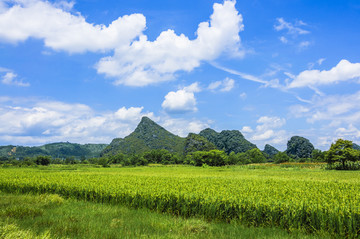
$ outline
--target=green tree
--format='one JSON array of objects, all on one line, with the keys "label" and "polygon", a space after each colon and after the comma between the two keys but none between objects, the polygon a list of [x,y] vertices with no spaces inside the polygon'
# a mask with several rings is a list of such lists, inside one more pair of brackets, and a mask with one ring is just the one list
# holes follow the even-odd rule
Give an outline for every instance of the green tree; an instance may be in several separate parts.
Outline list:
[{"label": "green tree", "polygon": [[35,163],[38,165],[42,165],[46,166],[50,164],[51,160],[51,156],[37,156],[35,160]]},{"label": "green tree", "polygon": [[359,160],[360,158],[360,152],[357,150],[353,149],[353,145],[352,141],[340,139],[338,139],[335,143],[331,144],[331,146],[329,150],[325,155],[325,159],[329,165],[333,164],[337,162],[341,163],[342,167],[342,169],[348,169],[347,164],[347,162],[354,162]]},{"label": "green tree", "polygon": [[326,151],[322,152],[322,151],[318,149],[314,149],[312,153],[313,160],[319,162],[324,162],[325,160],[325,155]]},{"label": "green tree", "polygon": [[275,163],[277,164],[287,162],[288,162],[292,159],[285,153],[287,152],[277,152],[279,153],[275,154],[273,158]]},{"label": "green tree", "polygon": [[252,164],[253,163],[262,163],[266,162],[266,158],[261,151],[257,148],[252,148],[254,149],[249,150],[245,153],[247,157],[248,157]]},{"label": "green tree", "polygon": [[190,164],[196,166],[202,166],[205,164],[211,166],[223,166],[227,164],[228,164],[228,158],[227,154],[223,151],[217,150],[212,150],[210,151],[198,151],[187,155],[186,158],[185,163]]}]

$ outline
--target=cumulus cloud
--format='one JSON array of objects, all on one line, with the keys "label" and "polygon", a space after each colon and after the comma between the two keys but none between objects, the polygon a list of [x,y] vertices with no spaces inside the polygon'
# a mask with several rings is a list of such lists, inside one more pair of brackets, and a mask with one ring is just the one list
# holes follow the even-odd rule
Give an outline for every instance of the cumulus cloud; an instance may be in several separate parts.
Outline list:
[{"label": "cumulus cloud", "polygon": [[69,12],[73,6],[73,2],[67,2],[63,1],[53,4],[47,1],[33,0],[15,0],[17,1],[4,0],[0,6],[0,40],[12,43],[17,43],[31,38],[42,39],[47,47],[72,53],[79,53],[89,51],[93,52],[110,50],[122,46],[129,45],[132,40],[140,35],[144,30],[146,26],[146,18],[141,14],[126,15],[117,19],[107,26],[88,23],[84,17],[79,13],[73,14]]},{"label": "cumulus cloud", "polygon": [[143,107],[133,107],[127,108],[123,107],[114,112],[96,112],[88,106],[83,104],[72,104],[54,101],[30,101],[24,102],[13,100],[10,98],[5,98],[0,103],[0,141],[10,143],[15,142],[30,145],[62,141],[68,141],[80,143],[110,143],[113,138],[126,136],[133,131],[143,115],[157,119],[152,112],[144,112]]},{"label": "cumulus cloud", "polygon": [[173,133],[182,137],[186,137],[190,132],[193,133],[198,133],[202,130],[206,128],[210,127],[211,121],[207,121],[207,120],[203,121],[194,119],[193,120],[189,120],[178,118],[179,119],[169,118],[165,118],[161,120],[161,125],[166,129]]},{"label": "cumulus cloud", "polygon": [[360,63],[352,63],[346,60],[341,60],[336,66],[329,70],[322,70],[324,71],[316,70],[307,70],[302,72],[293,79],[288,86],[288,88],[313,87],[323,85],[327,85],[339,83],[339,82],[352,80],[360,78]]},{"label": "cumulus cloud", "polygon": [[163,31],[154,41],[149,41],[145,35],[141,35],[138,40],[127,46],[115,48],[115,55],[102,58],[96,66],[98,73],[116,79],[114,83],[117,85],[121,84],[133,86],[143,86],[155,83],[174,79],[174,73],[180,71],[184,71],[188,72],[199,66],[202,61],[210,61],[215,59],[225,52],[237,55],[244,55],[240,48],[240,41],[239,32],[243,30],[242,17],[237,11],[235,7],[235,1],[226,1],[222,4],[215,3],[213,6],[213,13],[210,17],[210,21],[200,23],[196,33],[197,39],[191,40],[183,34],[177,35],[174,30]]},{"label": "cumulus cloud", "polygon": [[213,12],[209,21],[200,23],[196,32],[196,37],[193,41],[183,34],[178,35],[171,29],[164,31],[153,41],[149,41],[143,32],[146,28],[146,18],[141,14],[133,14],[120,17],[108,25],[90,23],[79,13],[74,13],[74,2],[59,1],[55,3],[41,0],[2,0],[0,7],[0,41],[12,43],[18,43],[31,38],[39,39],[44,41],[45,46],[57,51],[65,51],[70,53],[99,52],[114,51],[114,55],[102,58],[96,65],[97,72],[113,79],[115,85],[144,86],[174,79],[174,73],[181,71],[190,72],[204,61],[214,60],[224,53],[239,57],[243,56],[245,52],[241,48],[239,32],[243,30],[242,16],[237,11],[235,7],[235,1],[227,0],[222,4],[214,3]]},{"label": "cumulus cloud", "polygon": [[154,113],[145,111],[143,107],[122,107],[115,111],[99,112],[84,104],[72,103],[67,103],[56,101],[46,101],[35,99],[25,99],[5,97],[0,97],[0,142],[3,144],[9,144],[32,145],[39,145],[47,143],[68,141],[76,143],[110,143],[113,138],[124,137],[130,134],[136,127],[143,116],[147,116],[171,132],[180,136],[184,137],[190,132],[198,133],[203,129],[209,127],[211,122],[207,120],[172,118],[167,115],[161,117],[153,115]]},{"label": "cumulus cloud", "polygon": [[177,113],[196,112],[197,110],[196,104],[197,104],[194,92],[198,92],[201,91],[201,90],[197,82],[175,92],[173,91],[169,92],[165,97],[165,99],[162,104],[162,107],[166,112],[171,113]]},{"label": "cumulus cloud", "polygon": [[208,89],[212,91],[216,91],[219,90],[221,92],[226,92],[230,91],[234,88],[235,84],[235,82],[234,80],[230,78],[227,78],[222,81],[218,81],[210,83],[210,86],[209,84]]},{"label": "cumulus cloud", "polygon": [[286,131],[281,129],[286,123],[285,119],[278,117],[261,116],[257,121],[258,124],[254,130],[249,126],[244,126],[241,131],[247,137],[248,137],[250,141],[254,142],[258,145],[263,146],[266,144],[271,144],[277,146],[283,147],[285,145],[288,138],[288,135]]},{"label": "cumulus cloud", "polygon": [[16,80],[18,75],[13,72],[4,68],[0,68],[0,74],[2,71],[6,73],[1,77],[1,83],[5,85],[11,85],[15,86],[26,87],[30,86],[30,84],[22,81],[20,80]]}]

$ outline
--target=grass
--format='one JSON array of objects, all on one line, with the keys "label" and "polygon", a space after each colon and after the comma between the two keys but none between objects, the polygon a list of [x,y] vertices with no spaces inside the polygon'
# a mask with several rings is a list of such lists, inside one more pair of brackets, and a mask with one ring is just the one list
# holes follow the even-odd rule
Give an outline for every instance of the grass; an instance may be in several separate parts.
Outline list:
[{"label": "grass", "polygon": [[228,223],[213,221],[207,221],[201,218],[185,218],[152,212],[146,209],[131,209],[123,206],[88,202],[71,199],[64,199],[58,195],[50,194],[35,195],[29,194],[9,194],[0,192],[0,238],[5,238],[9,239],[16,238],[84,238],[89,239],[96,238],[205,238],[209,239],[214,238],[325,238],[325,236],[304,234],[299,231],[288,232],[277,228],[262,228],[246,227],[235,221]]}]

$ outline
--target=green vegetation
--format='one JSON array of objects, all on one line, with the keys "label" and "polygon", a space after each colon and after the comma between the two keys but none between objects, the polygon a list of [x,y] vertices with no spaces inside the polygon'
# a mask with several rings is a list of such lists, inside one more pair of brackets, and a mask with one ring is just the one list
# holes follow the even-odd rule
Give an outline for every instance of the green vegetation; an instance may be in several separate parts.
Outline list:
[{"label": "green vegetation", "polygon": [[185,139],[175,135],[169,132],[165,129],[157,124],[147,117],[143,117],[141,121],[133,133],[123,139],[119,138],[113,140],[109,146],[107,146],[101,154],[103,156],[111,155],[115,155],[121,153],[130,155],[131,154],[140,154],[149,151],[153,149],[165,149],[172,153],[182,154],[183,152]]},{"label": "green vegetation", "polygon": [[252,226],[279,227],[290,231],[295,230],[301,230],[305,232],[334,234],[340,237],[359,237],[360,225],[360,176],[358,171],[347,172],[323,170],[317,167],[313,169],[296,167],[278,167],[270,164],[266,165],[235,167],[214,167],[206,168],[181,166],[163,167],[109,168],[74,168],[78,170],[64,170],[60,167],[20,168],[6,168],[0,169],[0,190],[7,192],[32,192],[57,194],[64,198],[84,199],[90,201],[124,205],[136,208],[144,208],[186,217],[200,216],[206,220],[218,220],[228,222],[236,221],[245,225]]},{"label": "green vegetation", "polygon": [[310,142],[309,140],[303,137],[298,136],[294,136],[288,141],[287,146],[287,148],[286,153],[291,157],[295,159],[303,159],[310,158],[312,157],[312,153],[314,149],[314,147]]},{"label": "green vegetation", "polygon": [[50,156],[54,158],[62,158],[75,157],[79,159],[83,157],[88,158],[95,157],[99,157],[101,152],[107,145],[105,144],[88,144],[82,145],[74,143],[64,142],[56,143],[48,144],[41,146],[28,147],[24,146],[14,146],[10,145],[6,146],[0,146],[0,157],[7,158],[17,158],[21,159],[27,157],[46,156]]},{"label": "green vegetation", "polygon": [[132,209],[119,205],[103,204],[67,199],[55,194],[43,194],[39,195],[23,194],[6,194],[0,192],[0,238],[13,239],[17,238],[26,239],[69,238],[85,238],[89,239],[108,238],[184,238],[210,238],[208,239],[228,238],[321,238],[313,235],[307,235],[293,230],[291,234],[283,230],[272,228],[262,228],[246,227],[234,221],[230,223],[214,222],[210,222],[200,218],[185,218],[162,214],[152,212],[146,209]]},{"label": "green vegetation", "polygon": [[216,149],[216,147],[212,142],[211,144],[208,140],[201,136],[193,133],[190,133],[186,138],[185,142],[184,153],[186,155],[193,152],[200,151],[208,151]]},{"label": "green vegetation", "polygon": [[272,158],[278,153],[281,152],[274,147],[268,144],[266,144],[264,148],[263,152],[267,157]]},{"label": "green vegetation", "polygon": [[219,133],[211,129],[207,128],[208,129],[202,130],[199,134],[199,135],[205,138],[210,142],[214,144],[217,148],[217,149],[222,150],[229,154],[232,152],[236,153],[240,153],[245,152],[254,148],[257,146],[253,144],[246,140],[239,130],[224,130]]},{"label": "green vegetation", "polygon": [[325,159],[328,163],[328,167],[331,169],[337,169],[344,170],[348,169],[352,170],[356,170],[360,169],[360,151],[353,148],[353,144],[351,141],[340,139],[339,138],[336,142],[332,144],[329,150],[325,155]]}]

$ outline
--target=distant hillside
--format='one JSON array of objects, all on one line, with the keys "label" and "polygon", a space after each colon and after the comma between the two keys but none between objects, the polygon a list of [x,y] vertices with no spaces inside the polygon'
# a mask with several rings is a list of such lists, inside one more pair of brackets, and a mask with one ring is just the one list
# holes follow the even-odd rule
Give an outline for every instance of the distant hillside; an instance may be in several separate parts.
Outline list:
[{"label": "distant hillside", "polygon": [[278,150],[274,147],[268,144],[266,144],[263,151],[262,152],[269,156],[271,158],[275,155],[281,151]]},{"label": "distant hillside", "polygon": [[50,156],[54,158],[60,158],[73,157],[77,158],[86,157],[84,158],[99,157],[100,154],[107,145],[108,144],[87,144],[83,145],[74,143],[64,142],[59,143],[53,143],[40,146],[29,147],[25,146],[15,146],[11,145],[5,146],[0,146],[0,156],[5,156],[7,157],[12,156],[16,158],[31,157],[42,155],[46,155]]},{"label": "distant hillside", "polygon": [[201,136],[205,138],[210,142],[214,144],[219,150],[223,150],[228,154],[232,152],[238,153],[245,152],[251,149],[256,148],[257,148],[255,144],[253,144],[245,139],[245,138],[241,133],[240,131],[236,130],[224,130],[219,133],[209,128],[203,130],[198,134]]},{"label": "distant hillside", "polygon": [[124,138],[117,138],[112,141],[109,146],[108,145],[100,155],[114,155],[118,153],[130,154],[134,154],[141,153],[155,149],[165,149],[170,152],[177,153],[182,153],[184,148],[185,139],[175,135],[171,133],[147,117],[143,117],[141,121],[138,125],[134,132]]},{"label": "distant hillside", "polygon": [[193,133],[189,133],[185,140],[184,154],[186,155],[186,154],[197,151],[209,151],[217,148],[216,147],[216,146],[205,138],[199,135]]}]

